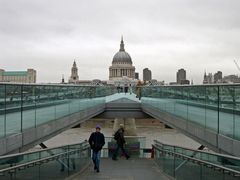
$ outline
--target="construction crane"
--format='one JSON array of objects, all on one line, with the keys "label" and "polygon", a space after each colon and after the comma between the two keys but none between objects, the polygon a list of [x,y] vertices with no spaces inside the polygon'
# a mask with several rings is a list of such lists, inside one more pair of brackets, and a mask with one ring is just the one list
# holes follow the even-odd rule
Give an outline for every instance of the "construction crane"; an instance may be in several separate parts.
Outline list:
[{"label": "construction crane", "polygon": [[236,61],[235,59],[234,62],[239,71],[240,71],[240,67]]}]

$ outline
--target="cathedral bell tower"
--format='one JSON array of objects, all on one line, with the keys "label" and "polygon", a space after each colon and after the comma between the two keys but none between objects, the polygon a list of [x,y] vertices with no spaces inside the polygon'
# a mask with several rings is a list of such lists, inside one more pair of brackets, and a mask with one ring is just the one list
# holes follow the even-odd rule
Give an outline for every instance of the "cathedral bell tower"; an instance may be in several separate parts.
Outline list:
[{"label": "cathedral bell tower", "polygon": [[75,84],[79,81],[78,70],[75,60],[74,61],[71,71],[71,75],[69,81],[69,83],[75,83]]}]

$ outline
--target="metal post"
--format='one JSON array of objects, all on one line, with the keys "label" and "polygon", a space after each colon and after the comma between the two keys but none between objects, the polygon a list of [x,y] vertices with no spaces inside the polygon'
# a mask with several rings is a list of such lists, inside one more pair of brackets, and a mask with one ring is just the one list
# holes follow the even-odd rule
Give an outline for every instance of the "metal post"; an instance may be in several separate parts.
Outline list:
[{"label": "metal post", "polygon": [[233,97],[234,101],[233,108],[233,138],[234,140],[236,138],[235,133],[235,129],[236,131],[235,127],[236,121],[235,117],[236,119],[235,115],[236,111],[236,86],[232,87],[234,88],[234,92]]},{"label": "metal post", "polygon": [[[174,160],[173,173],[173,177],[176,177],[176,158],[177,157],[173,156]],[[173,147],[174,149],[174,154],[176,151],[175,146]]]},{"label": "metal post", "polygon": [[34,121],[35,125],[35,129],[37,125],[37,104],[36,91],[36,86],[32,86],[34,87],[34,94],[35,108],[35,123]]},{"label": "metal post", "polygon": [[5,108],[4,113],[4,135],[6,138],[6,128],[7,130],[6,125],[6,109],[7,107],[6,102],[7,104],[6,99],[6,93],[7,95],[6,87],[6,83],[4,86],[5,93],[3,94],[5,94],[4,97],[4,103],[5,101],[4,110]]},{"label": "metal post", "polygon": [[217,129],[217,133],[218,135],[220,131],[219,122],[220,122],[219,119],[220,103],[220,91],[219,93],[220,89],[218,84],[217,88],[218,86],[218,92],[217,90],[218,94],[218,124]]}]

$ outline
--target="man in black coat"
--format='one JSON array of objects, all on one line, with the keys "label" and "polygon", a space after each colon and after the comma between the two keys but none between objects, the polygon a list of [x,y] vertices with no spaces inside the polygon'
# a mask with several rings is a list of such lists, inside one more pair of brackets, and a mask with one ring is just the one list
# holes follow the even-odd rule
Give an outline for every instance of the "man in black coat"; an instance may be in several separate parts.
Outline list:
[{"label": "man in black coat", "polygon": [[121,149],[126,158],[127,159],[131,158],[130,157],[126,152],[124,148],[124,144],[126,143],[124,136],[124,128],[123,124],[120,124],[120,128],[118,130],[114,135],[114,139],[115,139],[117,143],[117,147],[114,153],[113,154],[112,160],[117,160],[117,157],[119,149]]},{"label": "man in black coat", "polygon": [[98,124],[96,127],[96,132],[93,132],[90,136],[89,141],[88,141],[91,147],[92,151],[92,158],[94,165],[94,170],[98,171],[97,172],[101,171],[99,169],[100,164],[101,150],[105,143],[105,139],[104,135],[100,132],[101,128]]}]

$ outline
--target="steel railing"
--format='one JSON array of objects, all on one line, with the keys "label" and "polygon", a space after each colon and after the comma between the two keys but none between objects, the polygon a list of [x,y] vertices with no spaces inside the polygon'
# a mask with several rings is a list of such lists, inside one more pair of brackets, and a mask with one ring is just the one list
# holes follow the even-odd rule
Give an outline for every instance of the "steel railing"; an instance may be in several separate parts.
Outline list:
[{"label": "steel railing", "polygon": [[[177,168],[174,164],[175,169],[173,170],[175,171],[173,174],[180,168],[184,168],[183,164],[189,162],[212,169],[212,170],[221,172],[221,173],[236,177],[240,177],[240,158],[232,156],[219,154],[217,153],[207,152],[179,146],[175,146],[161,143],[161,142],[155,140],[153,146],[153,148],[155,153],[155,157],[156,161],[159,157],[156,154],[156,152],[159,152],[159,156],[164,157],[167,155],[172,156],[172,157],[183,160],[179,167],[178,165]],[[207,158],[200,158],[203,157],[207,157],[208,155],[211,157],[216,160],[216,159],[220,161],[219,162],[215,161],[211,161],[211,158],[208,161]],[[225,165],[221,164],[223,159],[225,160]],[[227,166],[229,162],[229,167],[227,167]],[[182,149],[182,154],[181,152]],[[175,163],[175,158],[174,160]]]}]

